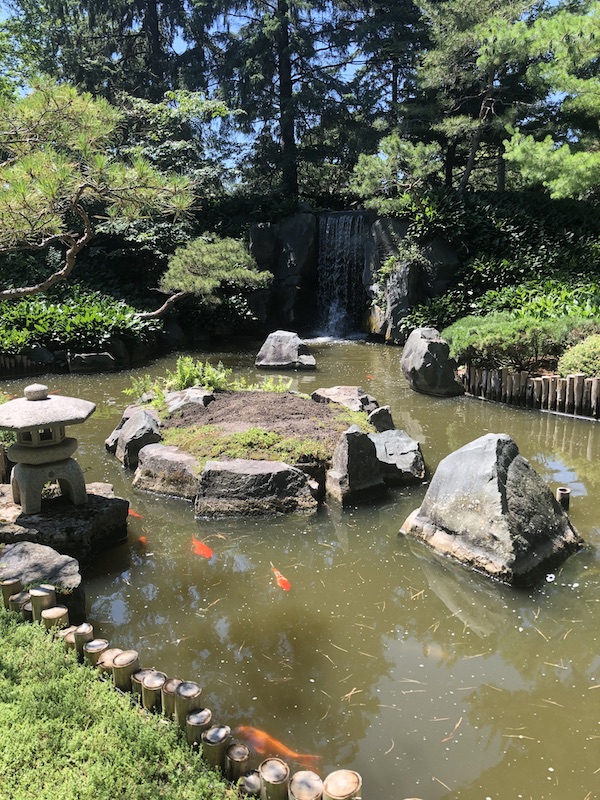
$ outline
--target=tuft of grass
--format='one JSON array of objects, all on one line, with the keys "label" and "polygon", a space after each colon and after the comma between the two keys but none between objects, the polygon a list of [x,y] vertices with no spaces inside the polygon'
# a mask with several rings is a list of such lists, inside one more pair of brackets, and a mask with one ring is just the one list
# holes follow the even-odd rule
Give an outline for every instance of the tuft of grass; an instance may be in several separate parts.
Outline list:
[{"label": "tuft of grass", "polygon": [[233,800],[237,795],[189,746],[176,726],[134,707],[93,669],[76,663],[74,655],[66,655],[62,644],[52,639],[39,624],[23,624],[17,615],[1,609],[0,617],[0,727],[5,733],[0,751],[0,783],[11,800],[78,800],[83,797],[104,800],[126,797],[130,800]]}]

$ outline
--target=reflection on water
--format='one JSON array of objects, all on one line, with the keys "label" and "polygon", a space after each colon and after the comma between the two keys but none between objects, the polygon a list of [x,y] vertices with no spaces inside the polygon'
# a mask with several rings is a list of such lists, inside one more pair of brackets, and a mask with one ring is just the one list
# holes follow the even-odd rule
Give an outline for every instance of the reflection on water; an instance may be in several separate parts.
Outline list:
[{"label": "reflection on water", "polygon": [[[397,425],[419,440],[430,471],[447,454],[486,432],[507,432],[553,489],[562,484],[572,488],[571,519],[588,544],[538,589],[510,590],[438,557],[397,533],[406,516],[420,503],[426,487],[395,489],[380,505],[343,510],[333,504],[313,515],[261,520],[194,520],[191,504],[134,491],[129,474],[105,452],[103,443],[129,400],[121,392],[130,383],[127,374],[47,377],[52,389],[97,402],[98,412],[78,429],[78,459],[88,479],[112,482],[142,518],[130,518],[128,542],[102,555],[85,576],[90,619],[97,635],[140,651],[142,666],[155,666],[171,675],[200,682],[215,721],[259,727],[297,752],[320,754],[322,774],[339,767],[355,768],[364,777],[365,797],[481,800],[485,798],[590,799],[599,797],[599,673],[600,563],[598,426],[593,423],[502,406],[467,398],[437,399],[411,393],[400,373],[400,349],[359,342],[313,342],[318,371],[294,376],[294,389],[309,393],[320,386],[357,383],[390,407]],[[253,381],[259,376],[252,364],[260,343],[245,350],[230,350],[211,355]],[[192,538],[204,541],[214,552],[210,560],[193,555]],[[271,561],[291,583],[291,592],[281,591],[272,575]],[[156,362],[149,371],[159,375],[174,366],[174,357]],[[28,381],[15,381],[9,391],[19,394]]]}]

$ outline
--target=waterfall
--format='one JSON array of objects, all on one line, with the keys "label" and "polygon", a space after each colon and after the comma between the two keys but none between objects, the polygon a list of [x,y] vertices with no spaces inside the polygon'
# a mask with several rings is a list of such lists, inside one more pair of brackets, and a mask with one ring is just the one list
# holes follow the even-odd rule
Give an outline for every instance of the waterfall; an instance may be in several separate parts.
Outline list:
[{"label": "waterfall", "polygon": [[329,336],[342,337],[360,330],[366,304],[366,296],[363,284],[363,275],[365,264],[365,241],[367,230],[364,214],[353,212],[342,212],[319,215],[319,246],[317,268],[317,326],[319,333]]}]

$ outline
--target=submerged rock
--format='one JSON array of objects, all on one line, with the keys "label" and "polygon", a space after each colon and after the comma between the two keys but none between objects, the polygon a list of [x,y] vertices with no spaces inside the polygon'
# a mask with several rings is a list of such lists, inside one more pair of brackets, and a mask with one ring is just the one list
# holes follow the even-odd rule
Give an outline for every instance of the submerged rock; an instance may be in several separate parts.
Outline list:
[{"label": "submerged rock", "polygon": [[385,493],[386,488],[381,472],[375,446],[368,434],[360,430],[359,426],[353,425],[341,435],[333,455],[332,468],[326,474],[326,493],[344,505],[351,505],[376,499]]},{"label": "submerged rock", "polygon": [[305,342],[294,332],[279,330],[268,335],[255,359],[255,366],[263,368],[286,369],[297,369],[312,370],[316,368],[315,358],[311,355]]},{"label": "submerged rock", "polygon": [[419,443],[402,430],[388,430],[368,435],[376,448],[376,453],[385,482],[391,484],[403,484],[421,482],[425,476],[425,464]]},{"label": "submerged rock", "polygon": [[449,345],[434,328],[418,328],[413,331],[408,338],[404,347],[401,362],[402,371],[412,389],[422,393],[437,396],[456,396],[464,393],[464,388],[456,376],[456,363],[449,355]]},{"label": "submerged rock", "polygon": [[317,502],[310,489],[308,476],[302,470],[281,462],[260,460],[235,459],[227,461],[207,461],[198,481],[198,492],[195,502],[195,514],[201,516],[266,515],[299,511],[312,511],[317,509]]},{"label": "submerged rock", "polygon": [[402,526],[401,532],[426,542],[438,552],[446,554],[495,578],[514,585],[531,585],[540,576],[560,563],[581,546],[583,542],[549,488],[526,460],[519,453],[516,443],[507,434],[487,434],[466,445],[443,459],[436,470],[421,506],[412,513]]}]

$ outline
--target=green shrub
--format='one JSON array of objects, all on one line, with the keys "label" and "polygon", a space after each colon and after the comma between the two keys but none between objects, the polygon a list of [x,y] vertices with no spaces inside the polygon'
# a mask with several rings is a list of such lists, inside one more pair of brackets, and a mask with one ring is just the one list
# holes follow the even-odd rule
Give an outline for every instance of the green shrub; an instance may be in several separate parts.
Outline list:
[{"label": "green shrub", "polygon": [[177,359],[175,372],[168,371],[163,383],[163,388],[168,391],[178,391],[197,386],[201,386],[209,391],[224,390],[229,387],[229,381],[232,371],[219,362],[216,367],[207,362],[196,361],[190,356],[182,356]]},{"label": "green shrub", "polygon": [[600,334],[594,334],[582,341],[566,350],[559,360],[558,365],[558,371],[561,376],[565,376],[576,373],[583,373],[588,377],[596,377],[600,376]]}]

